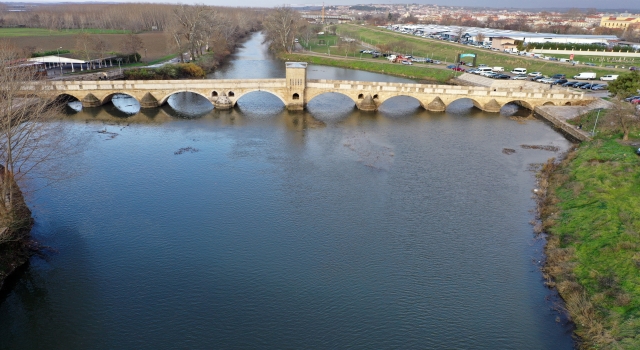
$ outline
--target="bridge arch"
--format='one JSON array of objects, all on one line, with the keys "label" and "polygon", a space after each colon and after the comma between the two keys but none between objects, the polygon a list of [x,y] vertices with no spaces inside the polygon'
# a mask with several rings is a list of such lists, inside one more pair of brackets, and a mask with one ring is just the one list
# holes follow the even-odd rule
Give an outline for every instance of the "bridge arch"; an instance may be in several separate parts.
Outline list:
[{"label": "bridge arch", "polygon": [[[376,97],[372,96],[375,102],[378,107],[378,110],[382,109],[395,114],[401,111],[405,111],[408,109],[412,109],[412,102],[414,102],[418,108],[420,107],[425,108],[424,103],[414,96],[402,94],[397,95],[384,98]],[[396,100],[401,101],[406,100],[410,100],[411,102],[403,103],[397,108],[390,109],[383,107],[386,105],[388,108],[390,104],[394,104],[392,100]]]},{"label": "bridge arch", "polygon": [[543,106],[554,106],[556,105],[552,102],[550,101],[546,101],[548,102],[543,103]]},{"label": "bridge arch", "polygon": [[[269,90],[261,89],[250,89],[252,90],[247,90],[240,93],[235,92],[234,95],[236,96],[227,96],[229,97],[233,97],[232,101],[234,102],[234,106],[236,105],[237,101],[238,101],[243,97],[248,94],[256,92],[265,92],[277,97],[286,107],[287,103],[284,97],[277,93]],[[292,99],[296,99],[293,97],[292,95]],[[298,98],[300,98],[299,95]]]},{"label": "bridge arch", "polygon": [[58,101],[61,100],[72,98],[78,101],[82,101],[86,94],[80,94],[72,92],[62,92],[56,95],[55,94],[54,100]]},{"label": "bridge arch", "polygon": [[505,103],[501,106],[501,108],[507,105],[508,104],[512,103],[525,108],[533,111],[534,107],[533,105],[526,101],[522,100],[512,100]]},{"label": "bridge arch", "polygon": [[312,92],[307,95],[307,103],[311,102],[312,100],[321,95],[328,94],[332,94],[346,96],[353,102],[354,106],[357,102],[357,100],[353,97],[340,91],[320,91],[318,92]]},{"label": "bridge arch", "polygon": [[173,91],[165,95],[165,96],[158,100],[158,105],[162,105],[166,103],[169,98],[173,95],[182,92],[188,92],[196,94],[201,96],[210,101],[210,98],[204,94],[200,92],[186,89],[184,90],[179,90]]},{"label": "bridge arch", "polygon": [[101,104],[105,104],[112,101],[113,97],[117,95],[125,95],[130,97],[134,99],[139,103],[141,102],[133,95],[129,94],[125,92],[115,92],[110,94],[109,94],[102,98],[101,100]]},{"label": "bridge arch", "polygon": [[[445,102],[445,110],[449,110],[452,108],[464,108],[465,106],[465,102],[471,102],[473,106],[474,107],[480,110],[484,111],[484,106],[478,101],[472,98],[468,97],[461,97],[453,100],[448,103]],[[451,106],[455,104],[455,106]]]}]

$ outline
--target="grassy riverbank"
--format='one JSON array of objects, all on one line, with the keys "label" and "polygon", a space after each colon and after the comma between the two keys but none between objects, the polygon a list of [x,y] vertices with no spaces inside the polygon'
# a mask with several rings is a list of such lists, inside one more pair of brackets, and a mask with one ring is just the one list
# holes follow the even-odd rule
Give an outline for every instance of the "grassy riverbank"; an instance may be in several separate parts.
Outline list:
[{"label": "grassy riverbank", "polygon": [[394,32],[385,29],[347,24],[338,25],[338,31],[341,36],[347,36],[379,47],[383,45],[396,52],[412,54],[417,57],[427,57],[451,63],[459,53],[477,53],[477,63],[504,67],[506,71],[518,67],[527,68],[529,72],[538,71],[548,75],[560,73],[572,76],[582,72],[596,72],[598,76],[609,74],[619,74],[624,69],[610,69],[580,65],[572,66],[566,63],[544,60],[527,58],[520,56],[497,52],[439,40],[423,38]]},{"label": "grassy riverbank", "polygon": [[388,63],[385,61],[378,62],[366,60],[361,60],[339,56],[326,57],[302,54],[284,54],[280,57],[285,60],[306,62],[313,64],[362,70],[367,71],[386,74],[413,79],[436,83],[444,83],[450,80],[454,76],[453,71],[414,65],[410,66],[396,63]]},{"label": "grassy riverbank", "polygon": [[542,229],[549,233],[545,271],[550,285],[555,286],[566,303],[566,307],[577,327],[576,332],[583,342],[580,347],[587,349],[640,349],[640,219],[640,157],[634,154],[634,147],[618,142],[619,135],[596,138],[593,142],[582,144],[557,166],[548,163],[543,171],[549,174],[548,182],[543,178],[540,185],[544,189],[548,186],[547,196],[541,206]]}]

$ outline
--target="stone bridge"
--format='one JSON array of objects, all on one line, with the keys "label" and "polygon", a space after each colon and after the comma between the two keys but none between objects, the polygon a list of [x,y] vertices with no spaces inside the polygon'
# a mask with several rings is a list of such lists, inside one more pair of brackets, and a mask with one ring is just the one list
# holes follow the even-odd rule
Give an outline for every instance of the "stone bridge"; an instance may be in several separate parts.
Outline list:
[{"label": "stone bridge", "polygon": [[[155,108],[165,103],[171,95],[180,92],[191,92],[201,95],[211,101],[215,108],[222,109],[232,108],[242,96],[257,91],[268,92],[278,97],[289,110],[303,110],[308,102],[317,96],[326,93],[340,93],[352,99],[357,108],[367,111],[374,111],[388,99],[398,96],[409,96],[417,99],[424,108],[430,111],[444,111],[450,103],[460,99],[470,99],[477,108],[489,112],[497,112],[507,103],[516,103],[531,110],[538,106],[549,105],[561,106],[568,105],[583,105],[593,99],[585,98],[584,93],[576,93],[563,88],[549,89],[493,88],[444,85],[375,82],[328,80],[308,80],[306,73],[306,63],[291,62],[287,63],[285,79],[192,80],[108,81],[63,81],[49,82],[45,88],[52,90],[56,96],[71,96],[82,102],[83,107],[96,107],[109,102],[115,94],[126,94],[135,98],[140,102],[141,108]],[[24,90],[42,89],[34,83],[23,86]]]}]

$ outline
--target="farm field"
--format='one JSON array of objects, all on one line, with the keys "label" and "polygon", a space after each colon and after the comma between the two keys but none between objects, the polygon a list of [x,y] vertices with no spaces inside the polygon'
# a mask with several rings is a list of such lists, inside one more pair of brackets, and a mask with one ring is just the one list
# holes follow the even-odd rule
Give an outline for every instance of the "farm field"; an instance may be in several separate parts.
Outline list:
[{"label": "farm field", "polygon": [[[25,50],[29,48],[34,51],[41,52],[55,50],[60,47],[65,50],[74,50],[76,46],[76,40],[75,35],[80,31],[63,31],[68,34],[47,35],[42,33],[48,33],[47,29],[27,28],[0,28],[0,38],[2,38],[3,33],[1,29],[10,29],[20,30],[33,33],[33,35],[19,36],[4,36],[18,47]],[[137,34],[143,42],[145,50],[141,50],[142,60],[146,62],[157,60],[173,53],[170,43],[162,32],[146,32]],[[108,46],[108,51],[121,51],[121,45],[126,34],[121,34],[122,31],[118,31],[120,34],[115,34],[115,30],[113,34],[99,34],[97,29],[95,37],[104,40]]]}]

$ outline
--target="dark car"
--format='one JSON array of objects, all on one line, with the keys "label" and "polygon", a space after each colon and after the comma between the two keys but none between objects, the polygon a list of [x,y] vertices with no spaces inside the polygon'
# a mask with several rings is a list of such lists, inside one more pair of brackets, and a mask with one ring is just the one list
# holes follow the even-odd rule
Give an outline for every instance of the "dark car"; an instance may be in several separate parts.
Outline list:
[{"label": "dark car", "polygon": [[456,65],[449,65],[445,68],[450,69],[452,69],[456,67]]},{"label": "dark car", "polygon": [[579,89],[592,89],[590,88],[594,85],[589,83],[588,83],[579,87],[581,88]]},{"label": "dark car", "polygon": [[579,82],[572,81],[568,81],[561,85],[564,87],[572,87]]},{"label": "dark car", "polygon": [[639,69],[639,68],[635,66],[632,66],[628,68],[632,71],[640,70]]},{"label": "dark car", "polygon": [[592,90],[604,90],[608,89],[608,85],[606,84],[596,84],[591,87]]},{"label": "dark car", "polygon": [[566,78],[565,74],[555,74],[550,77],[550,78],[559,79],[566,79]]},{"label": "dark car", "polygon": [[579,82],[573,85],[574,88],[582,88],[580,87],[590,84],[586,82]]},{"label": "dark car", "polygon": [[640,96],[633,96],[623,99],[628,102],[632,101],[631,100],[640,98]]},{"label": "dark car", "polygon": [[551,83],[551,85],[561,85],[568,82],[568,80],[563,78],[559,79],[557,79],[557,80]]},{"label": "dark car", "polygon": [[545,77],[542,75],[539,75],[535,76],[531,78],[530,77],[530,81],[536,81],[540,79],[542,79]]},{"label": "dark car", "polygon": [[383,57],[387,57],[390,55],[387,53],[383,53],[382,55]]},{"label": "dark car", "polygon": [[497,74],[491,78],[498,79],[510,79],[511,77],[510,75],[504,74]]}]

